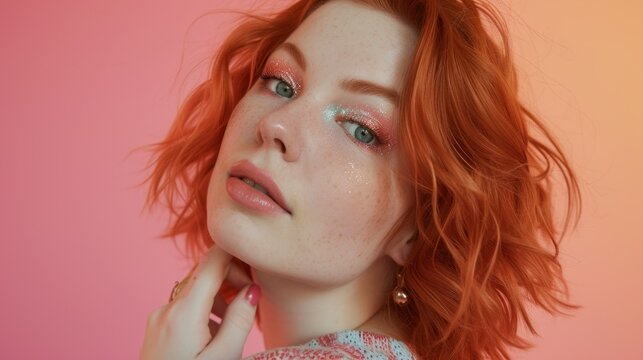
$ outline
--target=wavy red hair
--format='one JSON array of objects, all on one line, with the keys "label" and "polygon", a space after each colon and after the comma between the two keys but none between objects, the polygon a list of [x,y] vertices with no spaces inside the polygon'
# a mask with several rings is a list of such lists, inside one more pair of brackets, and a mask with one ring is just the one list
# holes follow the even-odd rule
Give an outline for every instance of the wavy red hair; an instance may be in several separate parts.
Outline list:
[{"label": "wavy red hair", "polygon": [[[580,218],[581,198],[576,176],[559,145],[541,120],[523,106],[518,97],[518,84],[505,23],[492,5],[469,0],[354,0],[393,14],[415,28],[419,35],[418,45],[406,80],[399,111],[399,144],[409,172],[403,179],[414,190],[415,200],[405,220],[413,222],[417,229],[410,258],[404,272],[406,287],[412,301],[405,307],[388,306],[407,326],[404,339],[422,359],[507,359],[509,347],[526,348],[530,345],[519,332],[519,325],[523,323],[532,334],[536,332],[526,306],[531,303],[553,314],[575,308],[568,301],[568,291],[559,260],[559,243],[572,223]],[[208,184],[228,120],[235,106],[257,79],[267,58],[315,9],[327,1],[299,0],[281,12],[265,17],[250,15],[231,32],[213,59],[209,78],[194,89],[183,103],[165,139],[150,146],[153,154],[146,207],[164,201],[172,216],[171,225],[162,237],[184,236],[188,256],[194,260],[214,243],[208,233],[206,221],[206,197]],[[557,169],[564,182],[567,202],[563,225],[554,225],[553,181]]]}]

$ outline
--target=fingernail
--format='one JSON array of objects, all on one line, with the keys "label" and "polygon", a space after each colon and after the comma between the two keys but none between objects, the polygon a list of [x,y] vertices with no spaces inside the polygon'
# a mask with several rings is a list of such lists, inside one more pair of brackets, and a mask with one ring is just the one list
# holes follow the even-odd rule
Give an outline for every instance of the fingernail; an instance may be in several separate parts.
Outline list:
[{"label": "fingernail", "polygon": [[252,283],[250,287],[248,289],[246,293],[245,298],[250,304],[252,306],[256,306],[261,296],[261,291],[260,287],[256,284]]}]

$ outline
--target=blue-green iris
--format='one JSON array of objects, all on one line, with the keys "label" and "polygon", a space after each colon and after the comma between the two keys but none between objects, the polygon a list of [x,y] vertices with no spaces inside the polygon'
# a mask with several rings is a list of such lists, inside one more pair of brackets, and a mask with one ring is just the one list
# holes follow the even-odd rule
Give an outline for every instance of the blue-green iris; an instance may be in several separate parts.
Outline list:
[{"label": "blue-green iris", "polygon": [[275,90],[277,94],[283,97],[290,98],[294,95],[294,91],[292,87],[285,82],[283,81],[279,81],[276,86],[276,90]]},{"label": "blue-green iris", "polygon": [[372,141],[374,137],[368,129],[362,126],[358,126],[355,131],[354,135],[356,139],[362,142],[367,144],[371,142]]}]

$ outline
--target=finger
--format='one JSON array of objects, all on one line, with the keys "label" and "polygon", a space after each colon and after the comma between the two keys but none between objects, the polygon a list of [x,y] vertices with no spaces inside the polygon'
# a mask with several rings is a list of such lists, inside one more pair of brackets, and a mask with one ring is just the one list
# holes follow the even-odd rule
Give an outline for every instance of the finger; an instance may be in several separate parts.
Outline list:
[{"label": "finger", "polygon": [[251,284],[243,289],[228,307],[217,334],[199,356],[199,359],[217,358],[232,359],[236,359],[241,358],[244,345],[255,320],[256,306],[261,295],[261,291],[257,284]]},{"label": "finger", "polygon": [[221,319],[226,310],[228,305],[244,287],[251,284],[252,280],[240,264],[244,264],[239,260],[233,257],[227,276],[224,281],[221,288],[215,297],[211,312]]},{"label": "finger", "polygon": [[227,274],[232,256],[216,246],[212,246],[203,256],[194,273],[185,288],[181,293],[185,292],[185,300],[190,308],[194,309],[199,314],[209,314],[213,305],[215,296]]},{"label": "finger", "polygon": [[[198,263],[191,268],[191,269],[188,273],[181,281],[176,284],[172,291],[172,294],[170,298],[170,302],[171,302],[181,297],[185,297],[186,291],[183,291],[187,286],[191,279],[192,275],[196,269],[198,265]],[[174,293],[176,290],[177,294]]]}]

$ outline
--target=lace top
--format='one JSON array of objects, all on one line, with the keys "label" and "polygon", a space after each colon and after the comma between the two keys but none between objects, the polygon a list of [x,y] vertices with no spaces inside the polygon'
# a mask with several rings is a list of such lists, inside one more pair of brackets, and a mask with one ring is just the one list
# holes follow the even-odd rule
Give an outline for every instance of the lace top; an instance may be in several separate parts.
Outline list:
[{"label": "lace top", "polygon": [[306,359],[343,360],[348,359],[355,360],[360,359],[415,360],[419,358],[414,355],[407,345],[400,340],[382,335],[364,331],[354,330],[345,330],[315,338],[304,344],[300,345],[273,349],[246,357],[244,360],[283,360]]}]

